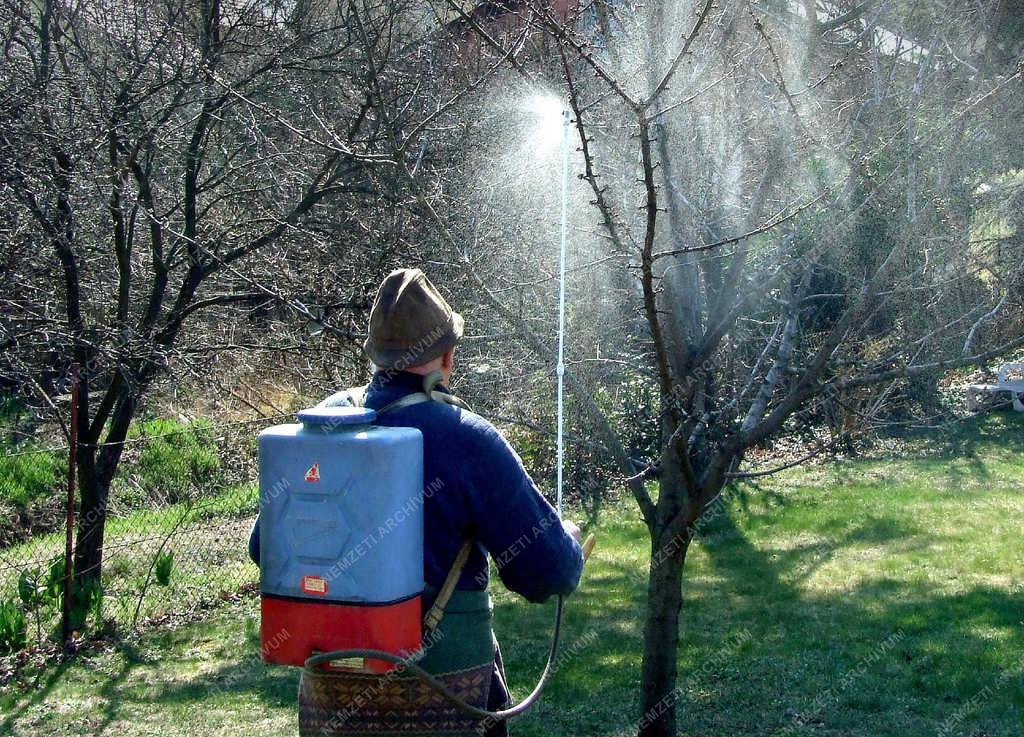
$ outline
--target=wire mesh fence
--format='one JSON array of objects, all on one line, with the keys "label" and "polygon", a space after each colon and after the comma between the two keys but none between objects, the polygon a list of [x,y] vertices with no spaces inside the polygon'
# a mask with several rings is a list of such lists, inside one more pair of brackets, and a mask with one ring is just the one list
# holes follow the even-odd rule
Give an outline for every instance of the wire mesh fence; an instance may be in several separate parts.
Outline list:
[{"label": "wire mesh fence", "polygon": [[[125,629],[164,615],[187,613],[256,584],[259,570],[247,557],[246,542],[258,508],[257,461],[257,435],[261,429],[286,420],[280,417],[217,425],[199,420],[150,419],[138,422],[125,444],[119,469],[110,487],[103,550],[101,589],[89,613],[93,622],[113,623]],[[60,607],[59,580],[63,572],[68,447],[29,448],[0,454],[0,633],[21,630],[21,639],[42,638],[59,626]]]}]

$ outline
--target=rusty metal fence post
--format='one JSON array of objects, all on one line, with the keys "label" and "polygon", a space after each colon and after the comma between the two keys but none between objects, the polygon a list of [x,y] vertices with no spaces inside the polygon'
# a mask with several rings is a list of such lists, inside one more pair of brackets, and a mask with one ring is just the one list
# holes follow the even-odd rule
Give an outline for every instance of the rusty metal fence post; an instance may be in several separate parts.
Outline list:
[{"label": "rusty metal fence post", "polygon": [[61,623],[62,643],[66,645],[71,634],[70,627],[71,593],[73,545],[73,532],[75,509],[75,495],[77,471],[77,450],[80,379],[78,366],[76,364],[71,367],[72,377],[70,409],[68,465],[66,510],[66,530],[64,570],[62,585],[62,618]]}]

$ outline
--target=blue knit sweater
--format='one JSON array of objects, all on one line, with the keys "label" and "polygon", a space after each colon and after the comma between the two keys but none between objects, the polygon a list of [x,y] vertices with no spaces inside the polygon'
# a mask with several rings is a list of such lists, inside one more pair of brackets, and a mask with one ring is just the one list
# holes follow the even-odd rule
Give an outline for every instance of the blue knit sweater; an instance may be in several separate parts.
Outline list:
[{"label": "blue knit sweater", "polygon": [[[493,557],[499,574],[506,586],[531,601],[540,602],[555,594],[569,594],[576,588],[583,568],[580,546],[563,529],[557,514],[532,482],[517,454],[491,423],[474,413],[441,402],[424,402],[389,412],[378,419],[378,424],[419,428],[424,436],[424,576],[427,584],[441,586],[465,538],[475,542],[459,583],[459,589],[482,590],[488,586],[487,552]],[[410,393],[422,390],[422,377],[413,373],[376,373],[365,396],[365,405],[377,410]],[[249,542],[250,556],[258,563],[259,527],[258,519]]]}]

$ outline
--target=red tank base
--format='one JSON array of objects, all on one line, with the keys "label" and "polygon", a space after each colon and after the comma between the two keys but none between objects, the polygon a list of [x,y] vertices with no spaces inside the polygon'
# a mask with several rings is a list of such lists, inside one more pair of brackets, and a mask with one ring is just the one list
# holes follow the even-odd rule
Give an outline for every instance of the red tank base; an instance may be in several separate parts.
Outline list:
[{"label": "red tank base", "polygon": [[[263,596],[261,601],[261,656],[264,662],[285,665],[302,666],[309,657],[316,653],[348,649],[377,649],[405,658],[421,649],[422,604],[419,596],[395,604],[364,606]],[[397,667],[386,661],[359,658],[331,663],[333,668],[363,670],[375,673],[386,673]]]}]

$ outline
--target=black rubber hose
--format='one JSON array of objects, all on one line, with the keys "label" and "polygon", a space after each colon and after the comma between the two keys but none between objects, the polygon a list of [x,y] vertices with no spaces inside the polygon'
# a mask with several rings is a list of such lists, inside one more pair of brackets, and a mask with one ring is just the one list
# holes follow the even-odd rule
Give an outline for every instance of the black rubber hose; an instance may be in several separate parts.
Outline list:
[{"label": "black rubber hose", "polygon": [[428,685],[434,691],[448,699],[452,704],[465,713],[481,719],[507,720],[523,713],[535,703],[541,694],[553,669],[559,643],[564,600],[564,596],[558,596],[551,644],[547,662],[538,682],[530,694],[518,704],[506,709],[495,711],[490,711],[476,707],[464,701],[441,681],[418,665],[394,654],[379,650],[361,649],[339,650],[316,654],[305,661],[304,670],[312,675],[321,675],[324,671],[316,671],[316,667],[334,660],[346,658],[369,658],[389,662],[402,667],[398,672],[408,672]]}]

